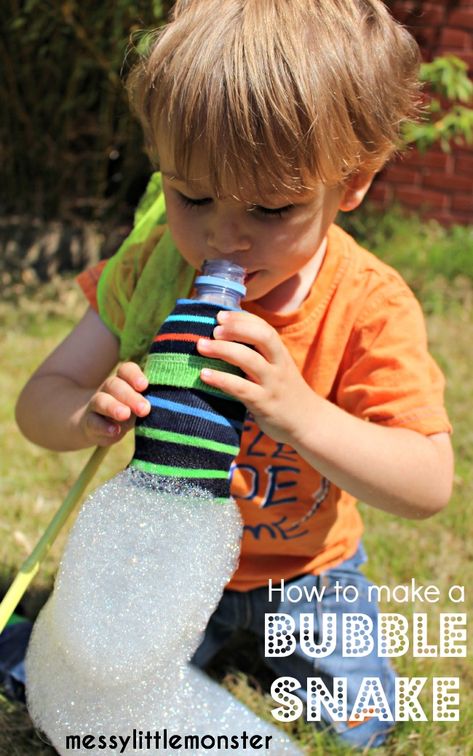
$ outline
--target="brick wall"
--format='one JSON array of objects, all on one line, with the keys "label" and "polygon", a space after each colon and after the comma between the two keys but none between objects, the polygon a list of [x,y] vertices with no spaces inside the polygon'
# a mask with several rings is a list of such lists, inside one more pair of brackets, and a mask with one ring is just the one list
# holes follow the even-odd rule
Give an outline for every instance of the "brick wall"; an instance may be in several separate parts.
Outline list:
[{"label": "brick wall", "polygon": [[[426,217],[434,217],[443,223],[473,223],[473,148],[454,147],[450,154],[443,153],[439,147],[433,147],[425,155],[421,155],[415,150],[391,163],[377,178],[370,191],[369,198],[385,206],[396,200],[408,208],[420,212]],[[473,0],[385,0],[394,16],[410,30],[420,45],[424,60],[430,60],[439,55],[453,53],[468,63],[471,76],[473,72]]]}]

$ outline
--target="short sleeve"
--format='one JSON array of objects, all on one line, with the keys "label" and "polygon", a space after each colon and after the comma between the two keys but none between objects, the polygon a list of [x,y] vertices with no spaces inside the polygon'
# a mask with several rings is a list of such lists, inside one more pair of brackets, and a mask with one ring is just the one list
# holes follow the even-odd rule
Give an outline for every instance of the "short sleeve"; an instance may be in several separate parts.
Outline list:
[{"label": "short sleeve", "polygon": [[77,276],[75,280],[83,292],[92,308],[98,313],[97,291],[98,283],[101,274],[108,260],[102,260],[101,262],[87,269]]},{"label": "short sleeve", "polygon": [[365,420],[388,426],[409,428],[425,435],[452,431],[444,405],[444,376],[428,351],[425,321],[419,304],[407,286],[385,296],[377,298],[365,307],[353,329],[344,357],[337,388],[336,403],[350,413]]}]

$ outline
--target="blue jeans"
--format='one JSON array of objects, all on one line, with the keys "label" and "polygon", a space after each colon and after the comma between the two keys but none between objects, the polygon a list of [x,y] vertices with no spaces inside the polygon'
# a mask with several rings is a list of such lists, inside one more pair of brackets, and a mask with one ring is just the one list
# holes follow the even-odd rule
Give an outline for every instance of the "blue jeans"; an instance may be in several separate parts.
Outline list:
[{"label": "blue jeans", "polygon": [[26,620],[7,626],[0,635],[0,683],[3,687],[5,692],[10,698],[24,702],[25,698],[24,693],[25,677],[24,660],[32,628],[32,624],[27,620]]},{"label": "blue jeans", "polygon": [[[394,673],[387,659],[377,655],[376,642],[373,651],[369,656],[342,656],[340,632],[337,637],[337,645],[334,652],[324,658],[313,660],[301,651],[299,644],[291,656],[264,658],[264,615],[268,612],[281,612],[292,615],[299,627],[298,617],[301,612],[314,614],[314,635],[318,635],[322,613],[362,613],[368,615],[373,622],[373,638],[377,639],[378,609],[376,603],[368,600],[368,588],[371,584],[358,569],[367,560],[361,543],[355,555],[338,566],[319,575],[304,575],[289,581],[285,581],[285,587],[296,585],[309,592],[315,585],[319,591],[326,586],[322,601],[307,601],[303,599],[296,603],[277,600],[269,601],[267,586],[245,592],[225,591],[220,603],[210,620],[202,642],[191,661],[200,668],[205,667],[238,629],[250,630],[259,637],[261,656],[277,677],[290,676],[299,680],[302,687],[294,692],[306,703],[306,677],[320,676],[331,691],[333,677],[347,677],[347,709],[350,713],[364,677],[379,677],[389,705],[394,712]],[[321,716],[327,718],[319,724],[324,728],[328,727],[349,745],[355,747],[377,747],[383,744],[393,724],[382,722],[376,716],[361,723],[333,722],[322,707]],[[336,580],[341,588],[351,584],[358,589],[357,601],[344,603],[340,594],[337,601],[334,587]]]}]

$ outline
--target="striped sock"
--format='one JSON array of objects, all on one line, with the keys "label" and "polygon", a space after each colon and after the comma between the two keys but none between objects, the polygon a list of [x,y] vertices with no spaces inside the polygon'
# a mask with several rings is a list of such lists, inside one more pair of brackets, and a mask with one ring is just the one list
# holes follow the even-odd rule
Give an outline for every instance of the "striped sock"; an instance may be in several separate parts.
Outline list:
[{"label": "striped sock", "polygon": [[209,367],[240,375],[240,370],[222,361],[203,357],[197,352],[196,343],[199,337],[212,338],[212,332],[217,323],[216,316],[223,306],[192,300],[178,300],[174,309],[163,324],[155,338],[146,362],[145,373],[150,382],[146,397],[151,404],[151,413],[145,418],[137,419],[135,430],[135,454],[130,464],[133,468],[160,476],[166,488],[172,479],[187,482],[216,498],[229,498],[229,468],[239,449],[245,411],[244,405],[220,391],[208,386],[199,379],[202,368]]}]

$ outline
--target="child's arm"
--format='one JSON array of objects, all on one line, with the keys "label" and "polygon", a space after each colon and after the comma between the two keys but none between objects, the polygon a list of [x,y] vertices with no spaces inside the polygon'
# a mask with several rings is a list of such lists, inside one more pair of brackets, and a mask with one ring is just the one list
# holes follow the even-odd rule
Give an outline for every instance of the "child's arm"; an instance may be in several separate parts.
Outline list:
[{"label": "child's arm", "polygon": [[[427,517],[442,509],[450,499],[453,477],[453,457],[448,433],[425,436],[410,429],[386,427],[367,422],[352,415],[316,394],[304,380],[276,331],[261,319],[247,313],[218,313],[219,326],[214,332],[215,340],[201,340],[198,345],[199,351],[207,356],[220,358],[240,367],[247,377],[243,378],[216,371],[204,371],[201,378],[208,384],[226,391],[241,400],[253,414],[259,427],[275,440],[289,444],[313,467],[328,479],[357,498],[375,507],[408,518]],[[252,344],[255,350],[244,345]]]},{"label": "child's arm", "polygon": [[108,446],[118,441],[133,426],[136,416],[146,416],[150,410],[150,404],[138,393],[147,387],[148,382],[138,365],[124,362],[119,368],[116,375],[109,375],[119,361],[119,346],[117,338],[108,330],[94,310],[90,309],[70,334],[38,368],[22,390],[16,405],[16,419],[21,431],[32,442],[55,451],[69,451],[97,445]]}]

